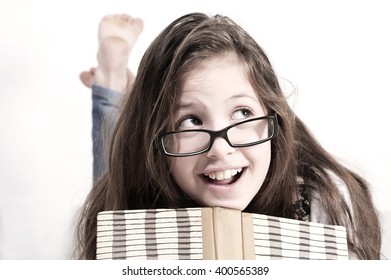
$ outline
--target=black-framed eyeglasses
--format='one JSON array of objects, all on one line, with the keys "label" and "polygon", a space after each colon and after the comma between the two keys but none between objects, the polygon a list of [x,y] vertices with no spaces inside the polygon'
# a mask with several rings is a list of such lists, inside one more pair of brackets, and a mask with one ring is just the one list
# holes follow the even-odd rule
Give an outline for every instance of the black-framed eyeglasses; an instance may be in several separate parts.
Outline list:
[{"label": "black-framed eyeglasses", "polygon": [[221,130],[216,131],[201,129],[175,131],[158,134],[157,143],[160,149],[165,155],[175,157],[183,157],[192,156],[208,152],[211,148],[216,138],[221,137],[232,147],[241,148],[260,144],[268,141],[274,138],[277,134],[278,121],[276,115],[277,114],[250,119],[233,124]]}]

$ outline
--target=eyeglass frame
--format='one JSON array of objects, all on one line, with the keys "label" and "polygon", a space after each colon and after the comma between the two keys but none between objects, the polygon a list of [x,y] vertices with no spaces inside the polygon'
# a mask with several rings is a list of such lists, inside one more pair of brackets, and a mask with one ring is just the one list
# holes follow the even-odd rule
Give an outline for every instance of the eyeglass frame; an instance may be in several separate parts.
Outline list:
[{"label": "eyeglass frame", "polygon": [[[157,135],[156,142],[158,146],[160,151],[165,155],[172,157],[186,157],[198,155],[210,151],[213,145],[216,138],[220,137],[224,139],[231,147],[235,148],[239,148],[248,147],[264,143],[271,140],[277,136],[278,130],[278,121],[277,114],[272,114],[274,115],[270,115],[249,119],[245,120],[228,126],[222,129],[217,131],[204,129],[191,129],[179,131],[172,131],[161,133]],[[245,123],[264,119],[273,120],[273,131],[272,135],[265,139],[246,144],[232,144],[228,138],[228,130],[234,127]],[[209,134],[210,138],[208,146],[200,151],[182,154],[172,153],[169,152],[165,149],[163,140],[166,136],[170,135],[183,133],[184,132],[201,132]]]}]

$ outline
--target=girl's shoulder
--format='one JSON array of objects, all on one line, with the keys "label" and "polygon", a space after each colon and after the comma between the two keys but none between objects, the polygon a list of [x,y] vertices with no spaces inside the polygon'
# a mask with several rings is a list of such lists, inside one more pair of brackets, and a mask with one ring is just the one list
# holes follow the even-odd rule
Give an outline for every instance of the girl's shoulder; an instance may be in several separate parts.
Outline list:
[{"label": "girl's shoulder", "polygon": [[[301,220],[322,223],[326,224],[329,220],[325,206],[321,202],[322,199],[318,191],[316,186],[311,185],[311,183],[305,182],[302,178],[298,178],[299,194],[299,198],[296,202],[296,214],[298,219]],[[347,186],[343,180],[338,176],[332,172],[328,172],[330,177],[334,183],[350,210],[352,210],[352,204],[350,194]]]}]

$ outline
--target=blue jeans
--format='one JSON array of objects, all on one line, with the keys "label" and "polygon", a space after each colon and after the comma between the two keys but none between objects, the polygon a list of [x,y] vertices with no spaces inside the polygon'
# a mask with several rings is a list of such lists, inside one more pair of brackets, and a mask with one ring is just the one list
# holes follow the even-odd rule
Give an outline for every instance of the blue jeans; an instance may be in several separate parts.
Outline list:
[{"label": "blue jeans", "polygon": [[92,129],[93,151],[93,181],[95,182],[104,172],[107,166],[107,146],[110,141],[117,118],[118,112],[118,103],[121,96],[121,93],[96,85],[92,85],[92,122],[93,120]]}]

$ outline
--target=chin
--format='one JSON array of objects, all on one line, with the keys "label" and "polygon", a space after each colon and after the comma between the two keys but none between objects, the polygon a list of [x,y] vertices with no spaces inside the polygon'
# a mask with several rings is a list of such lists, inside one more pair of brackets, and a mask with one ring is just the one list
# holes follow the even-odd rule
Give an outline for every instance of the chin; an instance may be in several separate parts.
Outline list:
[{"label": "chin", "polygon": [[221,201],[220,202],[210,203],[204,204],[206,205],[202,207],[219,207],[231,209],[242,211],[248,206],[240,203],[232,203]]}]

